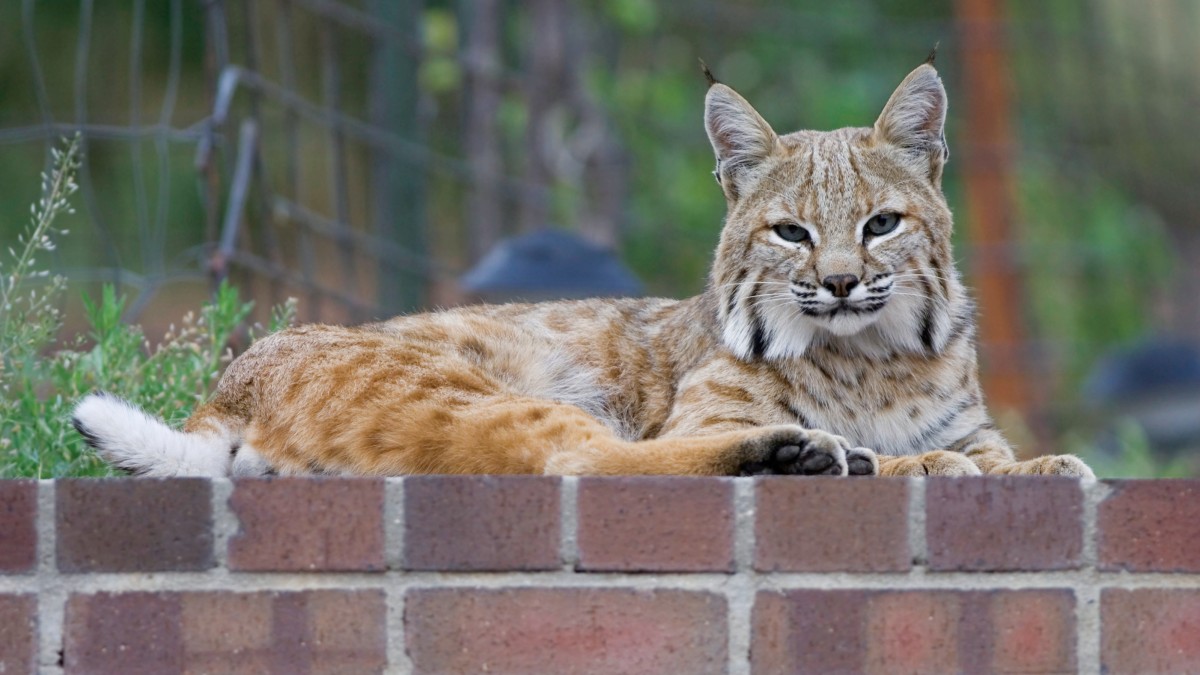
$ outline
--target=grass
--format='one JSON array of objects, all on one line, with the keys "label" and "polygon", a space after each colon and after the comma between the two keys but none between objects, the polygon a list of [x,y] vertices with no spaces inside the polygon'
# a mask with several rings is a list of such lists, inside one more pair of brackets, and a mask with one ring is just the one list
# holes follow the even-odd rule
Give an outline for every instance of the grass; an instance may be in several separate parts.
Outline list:
[{"label": "grass", "polygon": [[[230,339],[242,329],[253,303],[241,301],[235,288],[223,283],[208,303],[184,316],[154,345],[139,327],[121,321],[126,300],[107,285],[97,300],[84,296],[89,332],[63,338],[60,306],[66,291],[66,280],[38,267],[39,255],[54,250],[56,239],[68,233],[53,226],[57,218],[71,211],[69,200],[76,190],[75,173],[80,163],[78,136],[54,151],[52,169],[42,177],[42,195],[31,209],[31,221],[0,270],[0,478],[22,477],[105,476],[113,471],[89,449],[70,424],[70,412],[78,398],[99,389],[116,394],[173,423],[184,420],[215,384],[225,364],[232,358]],[[291,324],[295,315],[295,300],[273,310],[270,332]]]}]

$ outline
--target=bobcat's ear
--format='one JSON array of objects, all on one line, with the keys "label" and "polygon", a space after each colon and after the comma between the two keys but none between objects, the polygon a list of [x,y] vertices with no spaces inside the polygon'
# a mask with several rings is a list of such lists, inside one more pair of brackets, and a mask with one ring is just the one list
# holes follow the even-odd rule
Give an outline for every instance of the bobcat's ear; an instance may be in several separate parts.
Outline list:
[{"label": "bobcat's ear", "polygon": [[777,136],[770,126],[746,100],[726,85],[713,81],[708,90],[705,101],[705,127],[717,159],[717,167],[714,173],[728,196],[732,199],[738,199],[738,184],[746,174],[752,172],[775,151],[779,141]]},{"label": "bobcat's ear", "polygon": [[917,161],[928,163],[930,178],[936,182],[940,180],[942,168],[949,155],[944,133],[944,126],[948,106],[946,93],[941,80],[935,68],[928,61],[910,73],[891,96],[874,126],[874,133],[878,141],[886,142],[903,149]]}]

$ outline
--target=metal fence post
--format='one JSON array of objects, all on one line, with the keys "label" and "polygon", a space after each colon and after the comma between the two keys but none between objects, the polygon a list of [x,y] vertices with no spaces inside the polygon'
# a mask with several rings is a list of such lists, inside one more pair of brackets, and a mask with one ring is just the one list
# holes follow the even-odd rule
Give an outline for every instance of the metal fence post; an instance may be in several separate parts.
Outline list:
[{"label": "metal fence post", "polygon": [[[379,22],[395,29],[405,40],[390,35],[377,38],[371,67],[370,110],[372,124],[407,141],[424,145],[425,128],[420,112],[421,95],[418,78],[420,60],[422,0],[371,0],[370,11]],[[419,256],[427,252],[425,193],[426,189],[426,167],[417,159],[402,157],[393,149],[375,146],[371,152],[372,223],[376,235],[390,241]],[[422,270],[407,266],[403,261],[380,258],[377,277],[377,304],[387,315],[411,311],[423,305],[427,294],[427,280]]]}]

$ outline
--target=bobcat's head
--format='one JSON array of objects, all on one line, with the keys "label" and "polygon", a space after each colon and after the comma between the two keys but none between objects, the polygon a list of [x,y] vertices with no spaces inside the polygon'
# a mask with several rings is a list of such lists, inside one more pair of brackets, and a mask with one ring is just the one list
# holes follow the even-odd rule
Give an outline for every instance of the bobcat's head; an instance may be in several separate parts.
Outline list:
[{"label": "bobcat's head", "polygon": [[952,218],[939,184],[948,153],[943,131],[947,108],[946,94],[936,70],[928,63],[913,70],[893,94],[873,127],[777,134],[746,100],[729,87],[713,81],[706,96],[705,125],[717,158],[716,176],[726,196],[728,211],[712,272],[709,291],[716,300],[725,343],[738,357],[778,359],[803,355],[811,346],[836,343],[849,347],[939,353],[970,311],[950,253]]}]

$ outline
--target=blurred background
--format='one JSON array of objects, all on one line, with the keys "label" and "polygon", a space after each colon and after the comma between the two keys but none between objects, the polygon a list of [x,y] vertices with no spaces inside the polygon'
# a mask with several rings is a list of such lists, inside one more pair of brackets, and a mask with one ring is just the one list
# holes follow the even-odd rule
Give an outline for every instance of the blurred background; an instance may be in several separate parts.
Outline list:
[{"label": "blurred background", "polygon": [[[207,298],[218,280],[228,278],[255,299],[260,313],[294,295],[302,321],[352,322],[476,300],[642,294],[683,297],[701,291],[724,209],[701,119],[705,83],[697,59],[748,98],[778,131],[870,125],[899,81],[939,43],[937,63],[950,94],[948,197],[956,214],[958,262],[981,303],[981,364],[991,406],[1023,453],[1079,451],[1105,476],[1197,475],[1200,468],[1200,153],[1200,57],[1192,35],[1200,23],[1200,4],[1190,0],[893,0],[591,1],[525,0],[9,0],[0,11],[0,240],[16,241],[55,139],[81,129],[86,146],[76,210],[51,264],[71,281],[73,299],[107,281],[130,296],[125,318],[156,334]],[[66,307],[68,332],[83,320],[75,299]]]}]

